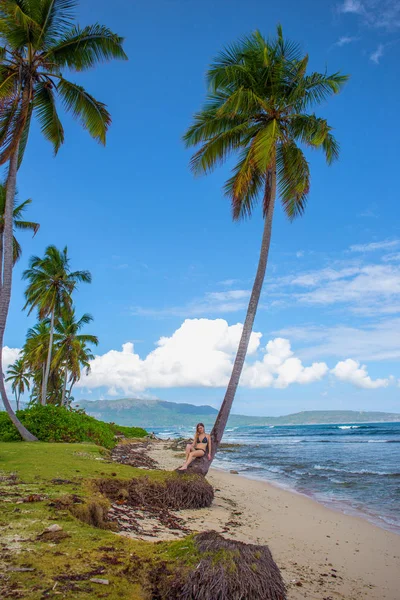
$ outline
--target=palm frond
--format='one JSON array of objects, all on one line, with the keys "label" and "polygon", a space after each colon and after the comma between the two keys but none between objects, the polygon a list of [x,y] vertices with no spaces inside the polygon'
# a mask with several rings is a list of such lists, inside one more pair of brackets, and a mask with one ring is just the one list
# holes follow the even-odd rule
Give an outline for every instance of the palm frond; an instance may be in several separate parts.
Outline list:
[{"label": "palm frond", "polygon": [[64,141],[64,131],[57,112],[54,95],[51,84],[46,82],[39,82],[36,87],[36,91],[34,99],[34,110],[40,124],[41,130],[45,138],[53,144],[55,155]]},{"label": "palm frond", "polygon": [[197,175],[205,174],[210,172],[218,165],[223,163],[233,151],[240,147],[244,136],[248,133],[248,127],[246,123],[232,128],[213,137],[198,150],[193,156],[190,163],[193,173]]},{"label": "palm frond", "polygon": [[305,209],[308,194],[310,185],[310,177],[309,166],[301,149],[293,142],[290,141],[278,146],[277,153],[277,174],[278,184],[281,200],[286,214],[290,220],[302,215]]},{"label": "palm frond", "polygon": [[242,149],[237,165],[233,170],[233,175],[229,178],[224,187],[225,195],[230,199],[232,208],[232,215],[234,220],[240,220],[251,216],[254,206],[258,203],[264,182],[264,174],[255,167],[253,155],[253,147]]},{"label": "palm frond", "polygon": [[118,59],[127,60],[127,56],[122,47],[123,39],[104,26],[96,24],[80,29],[77,25],[64,34],[57,44],[52,47],[45,56],[45,58],[61,67],[66,67],[78,71],[82,71],[93,67],[97,64],[114,59]]},{"label": "palm frond", "polygon": [[77,5],[77,0],[42,0],[40,7],[41,14],[40,15],[39,22],[41,30],[40,37],[40,41],[44,42],[46,46],[53,45],[65,31],[69,29],[73,26],[73,22]]},{"label": "palm frond", "polygon": [[111,123],[111,117],[104,104],[98,101],[92,96],[85,91],[83,87],[74,84],[62,78],[61,77],[57,87],[58,92],[62,98],[65,109],[81,122],[82,126],[87,129],[90,135],[104,145],[106,141],[106,135],[108,128]]},{"label": "palm frond", "polygon": [[264,173],[268,171],[275,159],[275,151],[276,145],[280,137],[280,130],[279,125],[276,119],[272,119],[267,122],[265,126],[260,129],[254,138],[253,145],[253,159],[257,169]]}]

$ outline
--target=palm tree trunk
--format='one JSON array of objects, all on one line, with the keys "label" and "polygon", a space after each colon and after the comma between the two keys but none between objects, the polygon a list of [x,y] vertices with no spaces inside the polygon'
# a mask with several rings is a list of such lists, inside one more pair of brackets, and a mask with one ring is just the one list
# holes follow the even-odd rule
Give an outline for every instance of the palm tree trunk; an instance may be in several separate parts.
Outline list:
[{"label": "palm tree trunk", "polygon": [[62,393],[61,406],[65,406],[66,387],[67,385],[67,373],[68,375],[67,369],[67,365],[65,365],[64,373],[64,377],[63,388]]},{"label": "palm tree trunk", "polygon": [[1,281],[0,285],[2,285],[3,269],[3,240],[4,232],[2,229],[0,232],[0,283]]},{"label": "palm tree trunk", "polygon": [[222,405],[216,419],[211,435],[212,444],[211,461],[204,457],[191,463],[187,470],[205,475],[210,467],[222,438],[232,406],[243,368],[258,306],[266,271],[271,238],[273,217],[276,194],[276,172],[274,167],[272,172],[271,191],[271,195],[265,220],[260,255],[257,271],[240,340],[231,375]]},{"label": "palm tree trunk", "polygon": [[4,406],[10,418],[24,440],[29,441],[37,441],[37,438],[30,433],[22,424],[16,416],[12,408],[8,399],[4,383],[2,355],[4,335],[7,319],[11,295],[13,260],[13,212],[18,164],[19,143],[18,143],[13,154],[10,159],[9,167],[6,186],[6,199],[4,215],[4,240],[3,267],[3,276],[0,289],[0,391]]},{"label": "palm tree trunk", "polygon": [[15,392],[16,408],[17,412],[19,409],[19,397],[16,390]]},{"label": "palm tree trunk", "polygon": [[42,394],[42,399],[41,404],[46,406],[48,380],[50,372],[51,359],[53,342],[54,326],[55,313],[55,309],[53,308],[51,315],[50,331],[49,340],[49,346],[45,374],[43,383]]}]

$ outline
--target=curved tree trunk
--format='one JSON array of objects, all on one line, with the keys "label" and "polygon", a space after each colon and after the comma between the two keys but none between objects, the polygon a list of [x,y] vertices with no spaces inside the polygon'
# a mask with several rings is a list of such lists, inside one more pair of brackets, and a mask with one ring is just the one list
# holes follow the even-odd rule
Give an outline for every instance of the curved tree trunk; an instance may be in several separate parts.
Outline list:
[{"label": "curved tree trunk", "polygon": [[13,264],[13,210],[15,194],[18,163],[19,144],[17,144],[14,154],[11,156],[6,186],[6,202],[4,216],[4,225],[3,278],[1,282],[0,295],[0,392],[6,410],[10,418],[24,440],[29,441],[37,441],[37,438],[30,433],[22,424],[16,416],[9,402],[6,391],[4,381],[2,355],[4,335],[7,319],[11,295],[12,276]]},{"label": "curved tree trunk", "polygon": [[208,471],[214,458],[223,435],[234,399],[243,368],[251,335],[259,301],[265,276],[271,239],[273,217],[276,194],[276,173],[274,168],[272,173],[271,190],[271,194],[265,219],[260,255],[257,271],[238,348],[234,363],[230,380],[226,391],[225,396],[211,433],[212,446],[211,459],[209,462],[206,456],[195,460],[189,465],[188,471],[205,475]]},{"label": "curved tree trunk", "polygon": [[54,327],[55,311],[53,308],[51,315],[51,319],[49,341],[49,346],[45,373],[43,383],[41,404],[46,406],[47,398],[47,389],[49,376],[50,372],[51,360],[53,341]]}]

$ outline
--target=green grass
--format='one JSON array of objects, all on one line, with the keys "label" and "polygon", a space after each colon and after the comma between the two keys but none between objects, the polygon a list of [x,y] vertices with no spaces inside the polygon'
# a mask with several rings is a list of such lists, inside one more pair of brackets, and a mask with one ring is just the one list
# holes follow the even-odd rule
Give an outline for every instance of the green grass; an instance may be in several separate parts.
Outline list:
[{"label": "green grass", "polygon": [[[88,600],[108,599],[151,600],[143,584],[145,580],[145,570],[164,560],[172,564],[191,564],[198,559],[191,536],[175,542],[152,543],[132,540],[117,535],[107,530],[97,529],[78,520],[67,510],[54,509],[51,505],[52,501],[65,495],[75,494],[87,501],[94,499],[96,493],[92,481],[101,478],[129,479],[145,475],[160,480],[169,475],[164,471],[146,471],[119,464],[107,462],[108,451],[92,444],[32,443],[0,443],[0,501],[1,505],[0,528],[0,572],[5,572],[8,580],[0,579],[0,597],[7,598],[13,584],[21,592],[19,597],[40,600],[45,597],[55,599],[61,597],[70,600],[84,598]],[[46,527],[55,523],[59,524],[68,536],[56,544],[36,538]],[[88,580],[67,582],[56,579],[68,575],[85,575],[103,568],[104,572],[90,576],[109,580],[109,586],[92,583]],[[35,502],[20,502],[33,494],[45,496],[43,500]],[[35,571],[23,572],[9,571],[10,568],[31,568]],[[65,479],[72,483],[55,484],[52,479]],[[13,474],[16,478],[14,483],[5,478]]]}]

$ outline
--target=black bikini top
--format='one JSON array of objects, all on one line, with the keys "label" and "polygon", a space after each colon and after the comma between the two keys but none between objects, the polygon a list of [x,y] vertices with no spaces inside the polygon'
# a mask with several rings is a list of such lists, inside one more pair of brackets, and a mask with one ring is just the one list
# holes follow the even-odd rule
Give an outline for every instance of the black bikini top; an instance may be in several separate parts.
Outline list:
[{"label": "black bikini top", "polygon": [[197,443],[204,443],[208,444],[208,440],[206,436],[202,439],[204,440],[200,440],[199,436],[198,435]]}]

